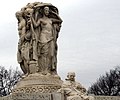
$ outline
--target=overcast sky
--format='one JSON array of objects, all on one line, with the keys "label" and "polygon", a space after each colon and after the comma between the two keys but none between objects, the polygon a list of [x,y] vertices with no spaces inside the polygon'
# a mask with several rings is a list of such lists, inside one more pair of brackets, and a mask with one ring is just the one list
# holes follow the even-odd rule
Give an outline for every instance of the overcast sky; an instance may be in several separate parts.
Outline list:
[{"label": "overcast sky", "polygon": [[[93,83],[94,83],[98,77],[111,69],[113,69],[115,65],[120,65],[120,0],[39,0],[41,1],[51,3],[56,6],[59,10],[60,14],[60,16],[63,20],[63,22],[62,26],[58,40],[58,73],[61,77],[64,80],[68,71],[75,71],[77,80],[78,81],[86,87],[88,87]],[[29,2],[33,2],[37,0],[2,0],[0,4],[0,59],[0,65],[5,66],[6,68],[19,66],[16,58],[18,37],[17,26],[17,21],[15,17],[15,12],[19,10]]]}]

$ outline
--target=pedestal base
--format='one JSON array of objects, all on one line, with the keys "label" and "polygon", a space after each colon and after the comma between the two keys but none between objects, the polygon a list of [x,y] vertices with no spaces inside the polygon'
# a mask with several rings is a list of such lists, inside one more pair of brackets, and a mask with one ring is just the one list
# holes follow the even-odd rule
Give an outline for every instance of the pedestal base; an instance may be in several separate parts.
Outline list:
[{"label": "pedestal base", "polygon": [[36,74],[31,74],[26,77],[25,78],[20,80],[20,82],[18,82],[16,86],[13,90],[12,92],[13,94],[16,93],[56,93],[59,88],[60,90],[62,83],[62,81],[58,75],[42,75],[38,73],[34,73]]}]

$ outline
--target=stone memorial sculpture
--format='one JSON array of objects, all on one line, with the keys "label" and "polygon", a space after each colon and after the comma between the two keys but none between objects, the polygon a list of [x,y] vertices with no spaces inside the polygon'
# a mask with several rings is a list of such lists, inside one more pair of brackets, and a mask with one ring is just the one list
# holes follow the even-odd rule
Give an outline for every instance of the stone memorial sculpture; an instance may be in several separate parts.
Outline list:
[{"label": "stone memorial sculpture", "polygon": [[44,74],[42,75],[51,74],[57,74],[56,68],[57,66],[57,40],[59,32],[61,27],[62,19],[59,17],[58,10],[56,7],[51,4],[47,3],[37,2],[33,2],[35,3],[29,3],[19,11],[17,12],[16,13],[16,17],[18,20],[19,41],[18,46],[18,62],[20,65],[25,75],[27,75],[35,73]]},{"label": "stone memorial sculpture", "polygon": [[19,39],[18,46],[17,59],[24,74],[24,75],[20,81],[21,82],[18,82],[15,89],[14,88],[12,93],[52,93],[56,91],[61,87],[62,81],[58,75],[57,72],[57,50],[58,48],[57,43],[57,39],[59,35],[60,27],[61,29],[62,20],[59,15],[58,9],[50,3],[35,2],[33,3],[28,3],[25,7],[21,8],[21,10],[16,12],[16,17],[18,21],[18,31]]},{"label": "stone memorial sculpture", "polygon": [[73,72],[69,72],[67,76],[67,78],[65,82],[63,82],[62,87],[62,88],[57,91],[64,94],[66,99],[69,100],[93,100],[95,99],[91,96],[87,96],[86,89],[79,83],[75,81],[75,73]]}]

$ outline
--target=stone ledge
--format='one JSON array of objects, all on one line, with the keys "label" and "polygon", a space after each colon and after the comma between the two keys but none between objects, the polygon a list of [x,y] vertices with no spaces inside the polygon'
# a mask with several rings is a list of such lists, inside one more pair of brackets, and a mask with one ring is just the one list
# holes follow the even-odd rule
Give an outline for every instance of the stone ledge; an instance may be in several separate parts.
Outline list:
[{"label": "stone ledge", "polygon": [[[64,97],[64,95],[59,93],[52,93],[54,94],[49,93],[45,94],[47,93],[42,93],[38,94],[34,93],[24,94],[25,93],[21,93],[17,94],[13,94],[8,96],[2,97],[0,97],[0,100],[65,100]],[[95,98],[95,100],[120,100],[120,96],[94,96]]]},{"label": "stone ledge", "polygon": [[95,100],[120,100],[120,96],[94,96]]}]

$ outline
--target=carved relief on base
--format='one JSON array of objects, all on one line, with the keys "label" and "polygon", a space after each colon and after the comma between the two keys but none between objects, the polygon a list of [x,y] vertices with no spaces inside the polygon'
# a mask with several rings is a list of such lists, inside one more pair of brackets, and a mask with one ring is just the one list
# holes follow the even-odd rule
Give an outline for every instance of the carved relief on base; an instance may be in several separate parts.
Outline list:
[{"label": "carved relief on base", "polygon": [[58,85],[32,85],[34,86],[29,86],[18,88],[13,90],[12,93],[51,93],[55,92],[62,87]]}]

